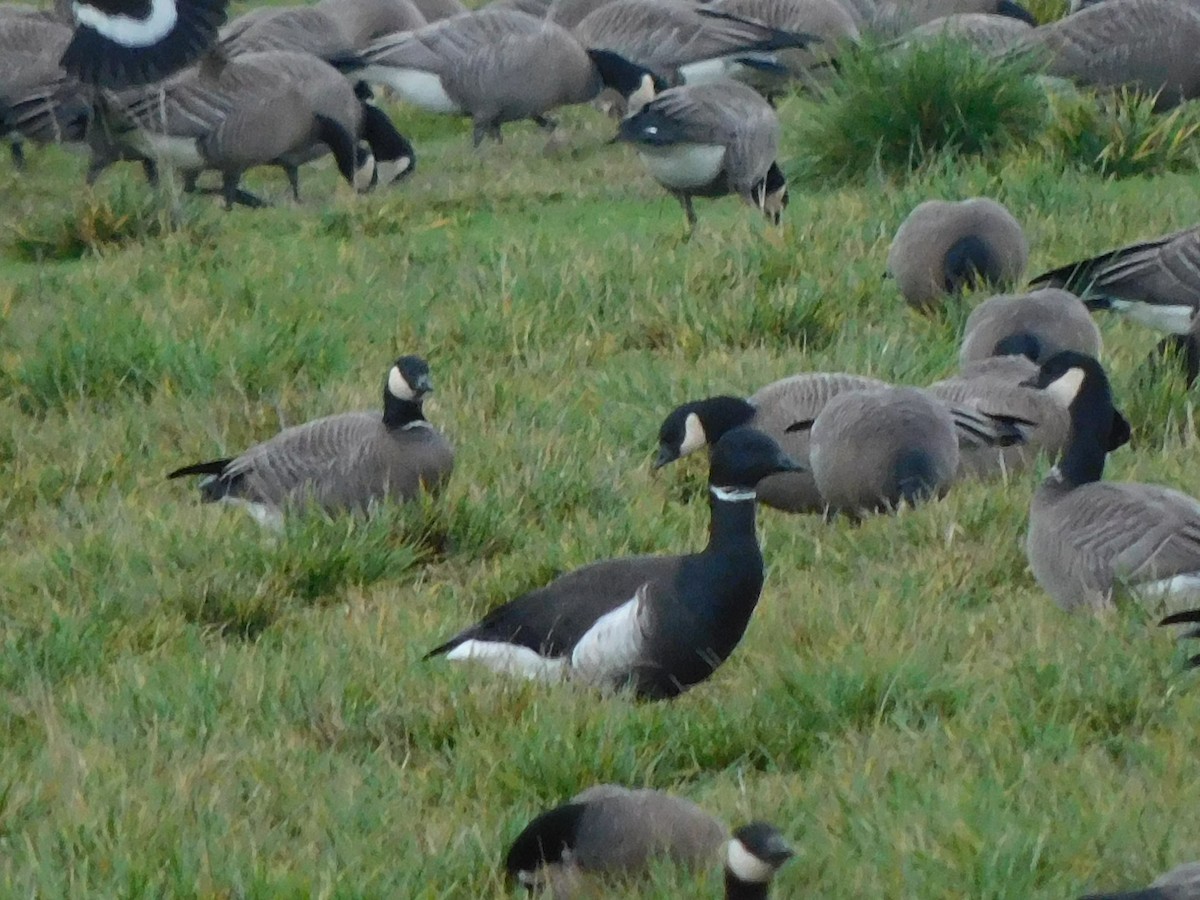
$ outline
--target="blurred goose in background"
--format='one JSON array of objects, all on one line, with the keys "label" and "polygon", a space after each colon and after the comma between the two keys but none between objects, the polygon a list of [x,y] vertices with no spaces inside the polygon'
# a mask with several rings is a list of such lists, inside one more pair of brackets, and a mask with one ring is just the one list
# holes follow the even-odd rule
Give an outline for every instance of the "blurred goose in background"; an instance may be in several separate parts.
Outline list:
[{"label": "blurred goose in background", "polygon": [[539,18],[548,18],[552,0],[491,0],[487,5],[496,8],[507,8],[514,9]]},{"label": "blurred goose in background", "polygon": [[428,23],[438,21],[468,12],[468,8],[459,0],[412,0]]},{"label": "blurred goose in background", "polygon": [[738,646],[758,602],[765,574],[755,527],[756,485],[765,477],[798,468],[768,436],[749,428],[737,428],[724,435],[711,450],[709,477],[710,527],[708,544],[701,552],[678,556],[640,556],[607,560],[578,569],[491,611],[483,619],[431,651],[425,658],[442,655],[453,661],[475,661],[498,673],[550,680],[571,676],[602,688],[629,688],[641,699],[669,699],[708,679]]},{"label": "blurred goose in background", "polygon": [[454,453],[447,439],[424,418],[423,400],[432,390],[427,363],[418,356],[399,357],[387,374],[383,392],[383,414],[362,412],[336,414],[287,429],[240,455],[186,466],[169,473],[170,479],[201,474],[200,490],[204,502],[225,502],[245,505],[258,522],[278,526],[286,509],[311,501],[328,513],[368,511],[377,502],[410,500],[423,490],[437,490],[453,472]]},{"label": "blurred goose in background", "polygon": [[884,382],[872,378],[842,373],[804,373],[768,384],[747,399],[729,396],[719,396],[683,404],[672,411],[664,420],[659,431],[659,452],[653,467],[658,468],[715,442],[728,431],[739,426],[753,427],[772,437],[803,469],[770,476],[759,482],[756,489],[760,503],[788,512],[821,512],[824,504],[809,468],[809,449],[811,424],[830,399],[841,391],[885,386]]},{"label": "blurred goose in background", "polygon": [[1200,58],[1194,50],[1200,45],[1200,6],[1188,0],[1105,0],[1059,20],[1033,30],[1020,41],[1015,50],[1032,53],[1047,73],[1093,88],[1126,88],[1149,95],[1159,95],[1155,107],[1161,110],[1200,96]]},{"label": "blurred goose in background", "polygon": [[40,144],[83,140],[91,110],[91,105],[80,82],[66,73],[58,61],[72,37],[72,28],[49,16],[5,10],[0,12],[0,138],[9,141],[14,164],[20,168],[25,162],[23,146],[26,139]]},{"label": "blurred goose in background", "polygon": [[1101,365],[1090,357],[1070,352],[1057,355],[1043,365],[1033,385],[1058,395],[1068,403],[1071,420],[1070,436],[1061,461],[1036,490],[1031,509],[1027,548],[1030,564],[1037,581],[1064,610],[1089,609],[1094,611],[1112,609],[1114,591],[1123,585],[1141,600],[1177,608],[1200,597],[1200,500],[1158,485],[1101,482],[1107,452],[1128,437],[1128,424],[1114,408],[1109,382]]},{"label": "blurred goose in background", "polygon": [[553,128],[554,122],[545,115],[558,107],[590,101],[607,85],[627,98],[640,92],[648,98],[654,94],[656,81],[654,74],[611,53],[586,50],[570,33],[556,24],[515,10],[486,8],[478,12],[439,21],[412,32],[389,36],[365,48],[356,77],[389,86],[404,100],[430,112],[470,116],[474,123],[473,143],[478,146],[487,135],[500,142],[502,124],[530,118],[542,127]]},{"label": "blurred goose in background", "polygon": [[937,18],[907,32],[901,37],[902,46],[927,43],[939,40],[952,40],[970,45],[988,57],[997,57],[1014,47],[1034,27],[1023,19],[987,13],[960,13]]},{"label": "blurred goose in background", "polygon": [[928,311],[938,308],[945,296],[985,284],[1000,288],[1013,285],[1021,278],[1027,265],[1029,249],[1022,227],[1005,207],[991,199],[979,197],[956,202],[929,200],[918,205],[900,226],[889,249],[887,268],[907,302],[917,310]]},{"label": "blurred goose in background", "polygon": [[315,7],[334,20],[354,48],[362,48],[372,41],[393,33],[415,30],[427,24],[425,18],[412,0],[319,0]]},{"label": "blurred goose in background", "polygon": [[1013,0],[882,0],[876,6],[875,12],[870,21],[871,32],[883,37],[897,37],[935,20],[950,16],[968,14],[1004,17],[1033,27],[1038,24],[1028,9]]},{"label": "blurred goose in background", "polygon": [[352,57],[357,45],[347,28],[343,28],[343,18],[334,10],[319,4],[314,6],[257,7],[237,18],[222,30],[219,48],[224,57],[230,58],[249,53],[268,51],[287,51],[311,54],[326,61],[335,62]]},{"label": "blurred goose in background", "polygon": [[1085,896],[1080,900],[1200,900],[1200,861],[1181,865],[1161,876],[1150,887],[1126,892],[1095,894]]},{"label": "blurred goose in background", "polygon": [[617,139],[632,144],[651,175],[682,204],[689,234],[697,222],[692,197],[719,197],[734,193],[759,210],[774,224],[780,224],[787,201],[787,182],[776,161],[781,127],[774,110],[755,90],[735,82],[719,82],[710,84],[686,85],[666,90],[620,125]]},{"label": "blurred goose in background", "polygon": [[[1179,636],[1179,640],[1185,640],[1200,639],[1200,609],[1189,609],[1164,617],[1160,622],[1160,626],[1187,626]],[[1197,879],[1194,885],[1196,900],[1200,900],[1200,863],[1190,864],[1196,867],[1195,871],[1190,874]],[[1186,668],[1200,668],[1200,654],[1190,656],[1186,664]]]},{"label": "blurred goose in background", "polygon": [[586,891],[585,880],[588,876],[626,878],[644,873],[656,860],[665,859],[688,869],[703,870],[723,858],[725,877],[725,895],[728,900],[759,900],[767,897],[773,876],[795,853],[775,827],[761,822],[742,826],[731,834],[723,823],[693,803],[660,791],[603,784],[587,789],[564,804],[535,817],[515,839],[504,857],[507,877],[534,892],[542,892],[553,900],[568,900]]},{"label": "blurred goose in background", "polygon": [[993,356],[1022,355],[1039,364],[1062,351],[1073,350],[1094,357],[1100,357],[1102,345],[1100,332],[1084,304],[1075,295],[1064,290],[1048,288],[1022,294],[994,296],[985,300],[973,309],[967,319],[959,355],[960,366]]}]

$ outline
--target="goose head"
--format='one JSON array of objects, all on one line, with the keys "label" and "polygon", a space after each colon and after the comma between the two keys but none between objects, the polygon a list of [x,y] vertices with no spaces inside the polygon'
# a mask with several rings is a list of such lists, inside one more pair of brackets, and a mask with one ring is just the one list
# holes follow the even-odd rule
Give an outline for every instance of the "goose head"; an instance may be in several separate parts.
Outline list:
[{"label": "goose head", "polygon": [[1092,439],[1107,452],[1117,449],[1129,441],[1131,435],[1130,424],[1115,407],[1110,383],[1103,367],[1095,358],[1075,351],[1062,351],[1044,362],[1036,375],[1021,384],[1042,390],[1057,401],[1068,410],[1071,418],[1073,438]]},{"label": "goose head", "polygon": [[725,489],[753,491],[761,479],[779,473],[804,471],[804,467],[788,457],[771,437],[753,428],[743,426],[732,429],[714,443],[710,457],[709,482],[711,486]]},{"label": "goose head", "polygon": [[782,216],[788,204],[788,191],[786,179],[778,164],[773,162],[763,179],[755,183],[751,190],[750,201],[752,205],[756,206],[773,225],[778,226],[782,223]]},{"label": "goose head", "polygon": [[726,850],[725,870],[727,881],[758,884],[769,883],[781,867],[796,854],[778,829],[766,822],[754,822],[743,826],[734,831]]},{"label": "goose head", "polygon": [[654,465],[656,469],[698,450],[722,437],[727,431],[751,421],[756,410],[745,399],[729,396],[718,396],[684,404],[672,411],[664,420],[659,431],[659,452]]}]

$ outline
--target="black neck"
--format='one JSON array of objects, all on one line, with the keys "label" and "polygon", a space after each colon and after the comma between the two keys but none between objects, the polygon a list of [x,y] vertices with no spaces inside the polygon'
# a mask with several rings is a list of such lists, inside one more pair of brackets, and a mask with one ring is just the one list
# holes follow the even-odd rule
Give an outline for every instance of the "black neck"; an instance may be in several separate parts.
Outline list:
[{"label": "black neck", "polygon": [[1090,379],[1085,381],[1070,407],[1071,423],[1070,436],[1057,470],[1072,487],[1098,481],[1102,478],[1114,417],[1114,411],[1111,398],[1106,386],[1093,384]]},{"label": "black neck", "polygon": [[[710,485],[710,525],[708,549],[715,549],[731,544],[749,542],[757,546],[755,523],[755,511],[756,503],[754,499],[735,500],[718,498]],[[745,489],[717,487],[723,491],[746,492]]]},{"label": "black neck", "polygon": [[389,428],[398,428],[424,419],[422,404],[419,400],[403,400],[396,397],[389,391],[385,389],[384,394],[384,412],[383,421],[385,426]]},{"label": "black neck", "polygon": [[769,893],[769,882],[748,882],[740,879],[727,867],[725,871],[725,894],[726,900],[767,900]]}]

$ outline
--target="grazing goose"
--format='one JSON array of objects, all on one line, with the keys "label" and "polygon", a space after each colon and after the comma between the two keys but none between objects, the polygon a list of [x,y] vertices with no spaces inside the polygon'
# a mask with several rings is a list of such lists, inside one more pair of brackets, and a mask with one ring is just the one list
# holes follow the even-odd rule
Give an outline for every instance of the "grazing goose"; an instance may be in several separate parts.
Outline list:
[{"label": "grazing goose", "polygon": [[1200,96],[1200,61],[1194,49],[1200,45],[1200,5],[1183,0],[1105,0],[1060,20],[1032,30],[1014,49],[1031,53],[1042,63],[1047,74],[1072,80],[1078,84],[1099,88],[1125,88],[1157,97],[1156,108],[1162,110]]},{"label": "grazing goose", "polygon": [[1017,44],[1032,29],[1031,25],[1021,19],[986,13],[960,13],[937,18],[907,32],[903,37],[903,46],[948,39],[968,44],[986,56],[993,57],[1001,56]]},{"label": "grazing goose", "polygon": [[226,20],[228,0],[74,0],[69,4],[76,24],[73,36],[59,63],[71,75],[86,83],[112,89],[148,84],[159,80],[185,67],[207,50],[216,41],[218,30]]},{"label": "grazing goose", "polygon": [[802,470],[772,475],[759,482],[756,490],[761,503],[787,512],[808,513],[823,511],[824,504],[808,466],[811,424],[828,401],[841,391],[885,386],[884,382],[861,376],[839,373],[805,373],[786,378],[765,386],[747,399],[719,396],[680,405],[665,418],[659,430],[659,451],[654,467],[659,468],[716,441],[730,429],[741,426],[752,426],[773,438],[789,456],[801,466]]},{"label": "grazing goose", "polygon": [[[719,10],[703,8],[681,0],[611,0],[584,17],[572,30],[583,46],[611,51],[662,76],[672,85],[706,83],[732,78],[759,78],[763,72],[787,75],[786,67],[779,58],[779,50],[805,48],[816,40],[814,35],[784,31]],[[629,112],[636,112],[638,107],[630,106]]]},{"label": "grazing goose", "polygon": [[1106,456],[1111,448],[1128,437],[1128,423],[1115,411],[1109,382],[1102,367],[1093,358],[1069,352],[1054,357],[1043,365],[1033,384],[1062,397],[1069,407],[1072,428],[1062,459],[1036,491],[1031,508],[1027,552],[1035,578],[1057,604],[1067,611],[1083,608],[1100,610],[1112,608],[1114,589],[1123,584],[1143,601],[1157,601],[1177,609],[1185,600],[1200,598],[1200,502],[1182,493],[1156,485],[1101,482]]},{"label": "grazing goose", "polygon": [[680,556],[641,556],[601,561],[564,575],[547,585],[501,606],[427,655],[477,661],[495,671],[551,680],[570,675],[601,687],[630,687],[640,699],[668,699],[707,679],[729,656],[740,641],[758,601],[764,577],[763,562],[755,531],[755,485],[769,475],[798,468],[768,436],[749,428],[737,428],[724,435],[711,450],[709,480],[711,518],[709,543],[701,552]]},{"label": "grazing goose", "polygon": [[430,112],[471,116],[474,126],[473,143],[478,147],[486,135],[501,141],[501,124],[530,118],[542,127],[554,127],[546,114],[560,106],[582,103],[594,98],[607,85],[626,97],[642,91],[653,97],[656,77],[648,70],[632,65],[614,54],[588,51],[563,27],[513,9],[487,9],[439,21],[409,33],[389,36],[367,47],[362,54],[366,66],[356,73],[358,78],[387,85],[404,100]]},{"label": "grazing goose", "polygon": [[730,833],[725,825],[693,803],[660,791],[601,784],[584,791],[568,802],[535,817],[507,850],[504,864],[508,878],[534,891],[545,889],[552,900],[564,900],[576,896],[586,874],[626,877],[644,873],[655,860],[664,859],[693,870],[702,870],[715,862],[724,847],[725,895],[728,900],[766,899],[773,876],[795,853],[777,829],[765,823],[750,823]]},{"label": "grazing goose", "polygon": [[1200,861],[1178,866],[1163,875],[1147,888],[1134,891],[1087,895],[1080,900],[1200,900]]},{"label": "grazing goose", "polygon": [[360,48],[375,40],[392,33],[415,30],[428,23],[412,0],[319,0],[316,7],[336,22],[353,47]]},{"label": "grazing goose", "polygon": [[[1200,609],[1190,609],[1166,616],[1160,622],[1160,626],[1184,625],[1190,627],[1180,635],[1179,640],[1200,638],[1200,627],[1196,627],[1200,620]],[[1200,668],[1200,653],[1190,657],[1187,661],[1187,668]],[[1197,879],[1196,887],[1200,892],[1200,864],[1197,864],[1198,869],[1196,873]],[[1200,900],[1200,893],[1197,893],[1197,900]]]},{"label": "grazing goose", "polygon": [[959,355],[960,366],[989,357],[1016,354],[1022,355],[1039,364],[1062,351],[1073,350],[1097,358],[1100,354],[1102,344],[1100,332],[1084,304],[1074,295],[1064,290],[1044,289],[1017,295],[1000,295],[989,298],[974,308],[967,319]]},{"label": "grazing goose", "polygon": [[620,124],[618,139],[633,144],[651,175],[682,204],[689,232],[695,227],[696,219],[692,198],[736,194],[761,211],[773,224],[780,224],[787,201],[787,182],[776,161],[780,130],[779,121],[769,103],[752,89],[732,81],[685,86],[668,89]]},{"label": "grazing goose", "polygon": [[919,310],[928,311],[937,308],[945,296],[986,283],[999,287],[1009,286],[1019,280],[1027,264],[1029,248],[1021,226],[1002,205],[988,198],[974,198],[958,202],[928,200],[918,205],[900,226],[889,249],[887,268],[908,303]]},{"label": "grazing goose", "polygon": [[436,490],[452,473],[454,454],[449,442],[423,417],[422,400],[432,390],[427,363],[416,355],[398,358],[388,373],[383,392],[383,414],[363,412],[337,414],[292,427],[236,457],[190,465],[171,472],[168,478],[203,474],[200,489],[204,502],[224,501],[245,504],[257,520],[266,524],[280,524],[285,508],[311,500],[328,512],[367,511],[375,502],[409,500],[423,490]]}]

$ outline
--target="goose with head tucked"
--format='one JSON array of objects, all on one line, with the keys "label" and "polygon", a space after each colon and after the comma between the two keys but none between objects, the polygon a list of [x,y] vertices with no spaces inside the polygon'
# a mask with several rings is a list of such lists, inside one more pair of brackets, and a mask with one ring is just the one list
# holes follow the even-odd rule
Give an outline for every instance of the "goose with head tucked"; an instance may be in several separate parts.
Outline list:
[{"label": "goose with head tucked", "polygon": [[703,870],[721,860],[724,866],[726,900],[765,900],[776,872],[795,854],[776,827],[758,821],[741,827],[731,833],[721,821],[690,801],[660,791],[602,784],[585,790],[567,802],[535,817],[510,845],[503,864],[510,880],[556,900],[570,900],[606,878],[629,879],[643,874],[655,861],[668,860],[684,869]]},{"label": "goose with head tucked", "polygon": [[1102,344],[1100,332],[1085,305],[1074,295],[1064,290],[1046,288],[1023,294],[999,295],[986,299],[972,310],[965,325],[959,356],[960,366],[993,356],[1022,355],[1039,364],[1060,352],[1071,350],[1095,357],[1100,355]]},{"label": "goose with head tucked", "polygon": [[756,91],[739,83],[729,81],[669,88],[620,124],[618,139],[633,145],[650,174],[682,204],[689,234],[697,222],[692,197],[717,197],[734,194],[760,210],[771,223],[780,225],[788,200],[786,179],[777,162],[780,127],[775,111]]},{"label": "goose with head tucked", "polygon": [[1114,606],[1114,592],[1123,587],[1142,602],[1175,610],[1200,597],[1200,501],[1178,491],[1152,484],[1102,482],[1107,452],[1128,438],[1129,425],[1115,408],[1108,378],[1096,359],[1068,351],[1051,358],[1042,366],[1032,385],[1060,396],[1070,410],[1071,430],[1062,458],[1037,489],[1031,506],[1027,553],[1034,577],[1063,610],[1108,610]]},{"label": "goose with head tucked", "polygon": [[386,378],[383,393],[383,413],[353,412],[333,415],[287,429],[239,455],[183,467],[170,473],[167,478],[201,475],[200,489],[203,501],[243,504],[262,523],[279,525],[287,508],[310,501],[329,513],[367,510],[377,502],[410,500],[424,490],[437,490],[453,470],[454,454],[448,440],[425,419],[423,401],[432,390],[427,363],[418,356],[403,356],[395,361]]},{"label": "goose with head tucked", "polygon": [[669,699],[708,679],[738,646],[758,602],[765,574],[755,527],[755,486],[768,475],[795,470],[796,466],[768,436],[749,428],[736,428],[717,441],[711,453],[709,476],[710,527],[708,545],[700,552],[679,556],[643,556],[613,559],[588,565],[503,605],[430,652],[426,658],[443,655],[451,661],[474,661],[500,673],[552,680],[569,676],[603,688],[629,688],[641,699]]}]

